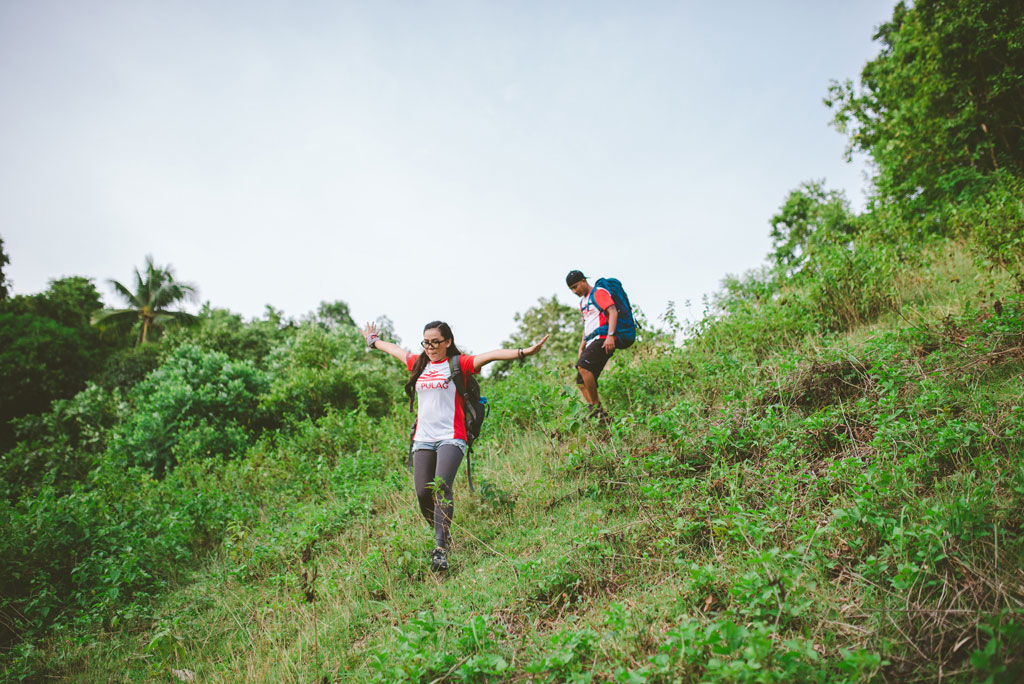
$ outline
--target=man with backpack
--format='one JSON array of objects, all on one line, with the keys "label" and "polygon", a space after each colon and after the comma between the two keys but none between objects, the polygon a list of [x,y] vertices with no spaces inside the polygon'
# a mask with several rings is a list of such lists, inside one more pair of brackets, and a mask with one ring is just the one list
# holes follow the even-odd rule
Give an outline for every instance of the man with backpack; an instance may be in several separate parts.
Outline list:
[{"label": "man with backpack", "polygon": [[620,282],[614,278],[598,278],[592,287],[580,270],[571,270],[566,277],[566,283],[572,292],[580,297],[580,308],[584,326],[576,367],[578,371],[576,382],[585,401],[590,405],[592,414],[604,423],[610,419],[601,404],[597,387],[597,379],[614,351],[631,346],[635,340],[636,328],[628,298]]}]

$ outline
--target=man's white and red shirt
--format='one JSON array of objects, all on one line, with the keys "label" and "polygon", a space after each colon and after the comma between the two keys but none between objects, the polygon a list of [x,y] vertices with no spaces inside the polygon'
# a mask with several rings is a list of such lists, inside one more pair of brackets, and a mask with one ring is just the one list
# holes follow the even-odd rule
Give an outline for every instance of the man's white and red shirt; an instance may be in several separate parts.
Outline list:
[{"label": "man's white and red shirt", "polygon": [[[428,362],[416,383],[418,409],[416,430],[413,441],[436,442],[449,439],[467,440],[463,400],[458,394],[455,383],[451,381],[451,370],[448,357],[438,362]],[[474,355],[460,355],[460,366],[464,377],[475,374]],[[407,367],[411,371],[419,355],[409,353],[407,357]]]},{"label": "man's white and red shirt", "polygon": [[[584,338],[587,338],[598,329],[608,324],[608,318],[604,311],[615,303],[608,289],[601,287],[595,287],[592,292],[593,296],[582,297],[580,301],[580,310],[583,317],[584,331]],[[596,339],[604,339],[607,335],[598,335]]]}]

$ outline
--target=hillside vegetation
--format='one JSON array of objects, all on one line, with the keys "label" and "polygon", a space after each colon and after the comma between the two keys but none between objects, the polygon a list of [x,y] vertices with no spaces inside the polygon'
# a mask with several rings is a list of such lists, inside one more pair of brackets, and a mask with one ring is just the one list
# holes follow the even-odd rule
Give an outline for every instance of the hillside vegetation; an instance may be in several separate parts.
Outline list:
[{"label": "hillside vegetation", "polygon": [[493,408],[473,457],[474,495],[459,474],[450,571],[430,572],[431,535],[420,517],[404,462],[411,419],[402,392],[404,370],[382,354],[368,353],[344,303],[335,302],[296,322],[273,310],[253,321],[207,305],[193,324],[154,330],[144,345],[137,325],[115,344],[87,324],[100,299],[86,279],[57,280],[45,294],[0,300],[3,333],[20,342],[0,351],[5,387],[32,388],[32,405],[9,414],[0,457],[0,669],[6,681],[259,682],[1016,682],[1024,679],[1024,218],[1024,10],[1019,2],[901,4],[877,35],[883,50],[864,70],[860,87],[835,83],[829,97],[838,127],[878,165],[871,203],[860,215],[821,180],[800,184],[770,220],[774,249],[764,269],[725,280],[699,321],[689,323],[667,310],[601,376],[601,394],[613,418],[606,427],[593,422],[573,387],[576,320],[553,298],[516,317],[511,345],[554,331],[542,355],[501,368],[481,384]]}]

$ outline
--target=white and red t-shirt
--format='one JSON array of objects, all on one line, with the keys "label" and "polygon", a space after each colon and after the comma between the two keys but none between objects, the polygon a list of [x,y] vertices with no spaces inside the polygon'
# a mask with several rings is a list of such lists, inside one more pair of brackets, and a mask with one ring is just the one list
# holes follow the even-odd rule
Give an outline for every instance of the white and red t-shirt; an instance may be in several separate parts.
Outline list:
[{"label": "white and red t-shirt", "polygon": [[[583,317],[584,329],[584,338],[588,337],[599,328],[608,324],[608,317],[603,311],[615,303],[609,291],[602,287],[594,287],[593,292],[593,302],[590,294],[580,299],[580,310]],[[599,335],[596,339],[604,339],[608,335]]]},{"label": "white and red t-shirt", "polygon": [[[466,439],[465,422],[463,400],[458,394],[455,383],[451,381],[451,371],[448,359],[445,358],[438,362],[428,362],[416,383],[417,399],[418,404],[417,425],[413,441],[436,442],[448,439]],[[460,366],[464,377],[475,374],[474,355],[460,355]],[[407,367],[411,371],[419,355],[409,353],[407,357]]]}]

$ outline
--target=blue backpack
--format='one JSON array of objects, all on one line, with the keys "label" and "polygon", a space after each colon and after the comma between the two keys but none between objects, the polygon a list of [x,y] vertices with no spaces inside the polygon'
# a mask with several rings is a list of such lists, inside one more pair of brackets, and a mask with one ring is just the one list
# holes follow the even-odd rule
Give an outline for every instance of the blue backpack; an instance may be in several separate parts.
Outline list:
[{"label": "blue backpack", "polygon": [[[620,281],[615,278],[597,278],[589,296],[589,302],[600,309],[595,300],[595,290],[599,287],[604,288],[611,294],[618,316],[614,334],[616,338],[616,348],[627,348],[635,342],[636,336],[636,326],[628,296],[624,290]],[[607,324],[600,327],[588,336],[587,341],[599,335],[608,335]],[[604,313],[605,309],[600,310]]]}]

